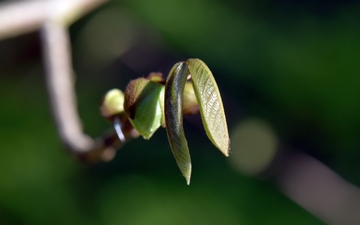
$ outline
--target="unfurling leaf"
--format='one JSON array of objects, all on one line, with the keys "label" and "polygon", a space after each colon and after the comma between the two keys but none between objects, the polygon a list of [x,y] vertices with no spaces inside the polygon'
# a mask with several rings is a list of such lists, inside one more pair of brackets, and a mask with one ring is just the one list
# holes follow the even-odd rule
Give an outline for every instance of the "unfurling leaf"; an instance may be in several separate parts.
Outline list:
[{"label": "unfurling leaf", "polygon": [[183,94],[186,82],[187,75],[189,74],[188,67],[183,61],[174,65],[170,72],[166,82],[165,89],[165,114],[166,128],[170,146],[174,155],[176,162],[180,169],[188,184],[190,183],[191,171],[191,161],[188,147],[183,128],[183,117],[182,113],[183,105]]},{"label": "unfurling leaf", "polygon": [[188,59],[187,62],[194,86],[195,95],[196,95],[200,110],[201,116],[205,129],[207,135],[212,142],[225,156],[229,156],[229,148],[230,142],[225,114],[221,97],[215,80],[210,70],[202,60],[198,59]]},{"label": "unfurling leaf", "polygon": [[144,78],[140,78],[130,82],[126,88],[125,92],[125,96],[124,109],[130,121],[134,127],[145,139],[149,139],[162,123],[164,119],[163,116],[163,107],[164,85],[149,80]]},{"label": "unfurling leaf", "polygon": [[125,137],[122,132],[122,128],[123,124],[127,124],[132,130],[136,129],[145,139],[149,139],[160,126],[166,127],[169,143],[175,159],[180,170],[186,180],[187,184],[190,184],[191,170],[192,166],[187,141],[185,137],[183,126],[183,116],[196,113],[200,111],[203,124],[207,135],[211,141],[224,155],[228,156],[230,143],[225,115],[221,98],[216,82],[211,72],[204,62],[198,59],[189,59],[185,62],[180,62],[174,65],[169,74],[165,83],[161,73],[152,73],[146,78],[141,78],[131,81],[126,88],[125,94],[118,89],[109,91],[105,97],[101,107],[102,115],[113,122],[119,138],[125,142]]},{"label": "unfurling leaf", "polygon": [[[199,108],[206,133],[211,141],[224,155],[228,156],[230,143],[225,115],[221,98],[216,82],[211,72],[204,62],[198,59],[190,59],[185,62],[177,63],[170,72],[165,85],[165,116],[167,132],[170,145],[177,163],[188,184],[190,183],[191,169],[191,161],[188,147],[183,128],[183,113],[191,112],[193,107]],[[193,85],[189,85],[186,80],[190,73]],[[184,95],[186,99],[184,102]]]}]

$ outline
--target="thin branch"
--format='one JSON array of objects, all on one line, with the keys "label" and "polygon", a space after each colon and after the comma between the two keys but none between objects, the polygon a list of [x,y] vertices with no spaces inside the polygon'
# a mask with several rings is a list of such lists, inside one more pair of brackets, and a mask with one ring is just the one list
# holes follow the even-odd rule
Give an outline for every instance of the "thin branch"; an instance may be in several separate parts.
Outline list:
[{"label": "thin branch", "polygon": [[24,1],[0,3],[0,40],[38,30],[45,22],[49,20],[61,22],[64,26],[68,26],[85,14],[106,1],[107,0],[59,0],[53,1]]},{"label": "thin branch", "polygon": [[[41,33],[43,48],[43,55],[46,73],[47,88],[50,98],[51,108],[59,135],[61,139],[71,152],[76,155],[83,161],[92,163],[100,160],[107,161],[112,159],[117,149],[125,142],[118,139],[114,130],[107,132],[100,138],[94,140],[83,132],[82,125],[77,109],[77,105],[73,74],[71,62],[71,50],[67,27],[86,13],[107,0],[54,0],[52,1],[35,1],[9,2],[0,4],[0,40],[14,36],[41,29]],[[123,131],[126,141],[138,136],[134,129],[128,121],[123,121]]]},{"label": "thin branch", "polygon": [[[33,31],[42,28],[44,59],[47,75],[47,85],[55,121],[62,141],[69,147],[70,151],[86,162],[96,162],[100,160],[111,160],[117,150],[124,142],[120,141],[113,129],[95,141],[87,135],[83,133],[81,123],[76,106],[76,99],[70,53],[70,46],[67,28],[72,22],[104,1],[100,0],[61,0],[57,1],[41,1],[0,3],[0,40]],[[320,162],[303,153],[299,153],[286,158],[281,166],[281,171],[275,175],[277,184],[284,194],[321,219],[329,224],[360,224],[360,218],[357,213],[360,209],[360,190],[340,177]],[[128,121],[123,121],[123,132],[126,140],[139,136]]]},{"label": "thin branch", "polygon": [[104,134],[103,137],[94,140],[83,132],[82,125],[77,109],[76,95],[74,85],[74,79],[72,70],[71,59],[70,42],[66,25],[58,16],[46,20],[43,25],[41,31],[43,42],[43,54],[46,73],[48,93],[49,93],[52,111],[56,124],[59,135],[61,139],[72,153],[76,155],[83,161],[88,163],[92,163],[100,161],[108,161],[113,158],[117,149],[127,141],[134,137],[138,136],[134,129],[128,121],[122,121],[124,140],[120,141],[113,130]]},{"label": "thin branch", "polygon": [[42,32],[44,59],[47,77],[47,85],[53,114],[55,119],[59,134],[64,143],[71,149],[77,152],[82,152],[89,151],[94,145],[94,141],[82,132],[82,128],[79,116],[76,107],[76,96],[74,88],[74,80],[72,74],[72,70],[70,52],[70,44],[67,29],[61,24],[56,21],[49,20],[43,25]]},{"label": "thin branch", "polygon": [[360,216],[358,212],[360,212],[360,189],[345,180],[329,168],[317,160],[307,154],[298,151],[288,150],[293,153],[286,155],[281,164],[281,170],[277,172],[276,180],[279,187],[282,192],[291,199],[327,224],[337,225],[340,224],[360,224]]}]

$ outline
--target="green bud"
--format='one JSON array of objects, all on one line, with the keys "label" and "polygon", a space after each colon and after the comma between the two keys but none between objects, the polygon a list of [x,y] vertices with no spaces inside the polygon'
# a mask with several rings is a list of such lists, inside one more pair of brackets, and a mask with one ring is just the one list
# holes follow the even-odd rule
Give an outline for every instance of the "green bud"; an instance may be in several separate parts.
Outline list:
[{"label": "green bud", "polygon": [[101,112],[101,113],[104,117],[109,119],[111,117],[115,115],[120,114],[124,112],[124,94],[121,90],[117,89],[112,89],[106,93],[104,99],[100,108]]},{"label": "green bud", "polygon": [[126,88],[125,93],[125,97],[124,110],[130,121],[134,127],[145,139],[149,139],[153,134],[160,126],[164,122],[163,113],[163,107],[164,85],[149,80],[144,78],[140,78],[130,82]]}]

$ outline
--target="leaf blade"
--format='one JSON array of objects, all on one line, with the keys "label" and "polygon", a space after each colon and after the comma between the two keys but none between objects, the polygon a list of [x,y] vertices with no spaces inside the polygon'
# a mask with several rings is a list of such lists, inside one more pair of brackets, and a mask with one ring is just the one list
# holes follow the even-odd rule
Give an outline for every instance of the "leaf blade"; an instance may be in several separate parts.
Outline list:
[{"label": "leaf blade", "polygon": [[150,139],[156,130],[160,127],[163,115],[163,113],[160,102],[161,96],[164,95],[164,86],[162,85],[144,78],[138,78],[138,79],[131,81],[126,88],[125,93],[124,109],[131,123],[142,136],[146,139]]},{"label": "leaf blade", "polygon": [[165,85],[165,115],[166,129],[169,142],[171,149],[173,153],[178,166],[180,170],[185,178],[188,186],[190,182],[191,172],[191,160],[186,138],[185,137],[183,126],[183,117],[182,113],[183,103],[183,94],[185,86],[187,76],[189,73],[186,63],[181,62],[174,65],[170,72]]},{"label": "leaf blade", "polygon": [[199,59],[188,59],[186,62],[188,65],[194,87],[195,94],[198,102],[201,116],[204,126],[207,135],[211,141],[225,156],[229,156],[230,142],[227,125],[225,114],[221,97],[218,87],[212,73],[205,63]]}]

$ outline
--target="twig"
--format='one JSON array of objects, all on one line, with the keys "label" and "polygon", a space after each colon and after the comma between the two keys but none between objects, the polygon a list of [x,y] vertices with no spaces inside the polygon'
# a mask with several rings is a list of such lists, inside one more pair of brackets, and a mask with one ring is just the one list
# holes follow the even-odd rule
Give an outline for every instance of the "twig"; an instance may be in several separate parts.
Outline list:
[{"label": "twig", "polygon": [[34,31],[40,29],[45,22],[49,20],[53,21],[57,21],[63,24],[65,27],[71,24],[79,18],[99,5],[105,2],[107,0],[52,0],[50,1],[21,1],[0,3],[0,40]]},{"label": "twig", "polygon": [[277,172],[276,181],[281,191],[292,200],[300,205],[319,218],[327,224],[337,225],[344,224],[360,224],[360,217],[358,212],[360,212],[360,189],[345,180],[329,168],[317,160],[307,154],[297,151],[288,149],[289,154],[287,154],[281,163],[281,170]]},{"label": "twig", "polygon": [[55,119],[59,134],[64,143],[72,150],[81,153],[93,148],[94,144],[93,140],[82,132],[82,128],[79,116],[76,107],[76,95],[74,89],[74,80],[72,74],[70,52],[70,44],[67,30],[63,25],[56,21],[48,20],[43,26],[42,31],[44,62],[46,70],[47,85],[53,114]]},{"label": "twig", "polygon": [[[47,88],[50,98],[51,108],[60,138],[72,153],[79,157],[82,161],[89,162],[96,162],[100,160],[107,161],[112,159],[115,154],[116,149],[120,147],[126,141],[120,141],[113,130],[105,133],[103,137],[94,140],[83,132],[81,120],[77,111],[76,96],[71,61],[71,48],[67,29],[70,24],[92,9],[106,1],[104,0],[54,0],[50,1],[35,1],[13,2],[4,3],[0,4],[0,40],[10,37],[41,29],[41,34],[43,46],[43,55],[46,73]],[[123,121],[123,132],[126,140],[139,136],[128,121]]]}]

